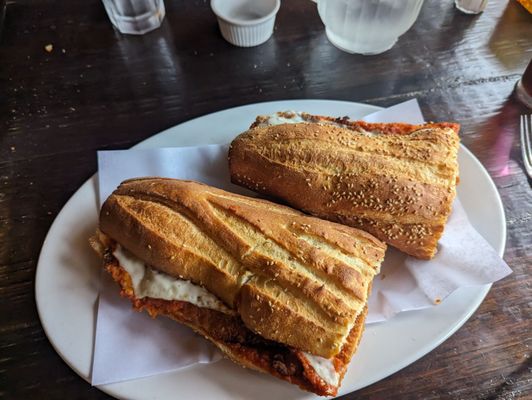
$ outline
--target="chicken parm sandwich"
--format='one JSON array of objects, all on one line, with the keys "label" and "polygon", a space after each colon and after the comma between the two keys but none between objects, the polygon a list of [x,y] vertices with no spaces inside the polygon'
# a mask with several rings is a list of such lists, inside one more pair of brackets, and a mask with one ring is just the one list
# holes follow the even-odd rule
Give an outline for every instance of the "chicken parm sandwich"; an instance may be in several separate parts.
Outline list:
[{"label": "chicken parm sandwich", "polygon": [[354,228],[308,216],[296,210],[267,201],[234,194],[195,182],[158,178],[142,178],[124,181],[105,202],[101,210],[98,231],[90,241],[93,248],[101,255],[104,268],[118,284],[122,295],[130,300],[136,310],[144,310],[154,317],[162,315],[184,324],[213,343],[230,359],[244,367],[267,373],[319,395],[336,395],[363,332],[369,294],[374,276],[378,273],[385,251],[385,245],[370,234]]}]

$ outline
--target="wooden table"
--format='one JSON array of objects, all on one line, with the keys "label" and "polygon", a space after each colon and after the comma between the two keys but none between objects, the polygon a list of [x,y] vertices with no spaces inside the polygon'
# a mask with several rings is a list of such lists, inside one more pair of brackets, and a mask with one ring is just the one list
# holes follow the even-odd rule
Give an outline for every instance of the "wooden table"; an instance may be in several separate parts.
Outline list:
[{"label": "wooden table", "polygon": [[[513,87],[532,55],[532,16],[514,1],[491,1],[483,15],[471,16],[458,12],[449,1],[426,1],[418,21],[391,51],[375,56],[348,55],[328,43],[314,4],[307,0],[283,1],[273,38],[260,47],[244,49],[231,46],[222,39],[207,1],[166,1],[167,15],[161,29],[140,37],[123,36],[113,30],[100,1],[9,1],[0,50],[0,399],[100,399],[109,397],[79,378],[52,349],[38,319],[34,297],[34,275],[39,252],[49,226],[66,201],[96,169],[96,150],[126,148],[164,129],[197,116],[242,104],[281,99],[318,98],[348,100],[386,106],[417,97],[427,119],[460,121],[462,142],[475,153],[491,174],[502,196],[507,218],[508,238],[504,257],[515,273],[495,284],[486,299],[470,320],[444,344],[407,368],[346,398],[353,399],[496,399],[532,398],[530,351],[531,328],[532,190],[523,170],[518,139],[518,115],[527,111],[512,96]],[[54,46],[51,52],[44,51],[47,44]]]}]

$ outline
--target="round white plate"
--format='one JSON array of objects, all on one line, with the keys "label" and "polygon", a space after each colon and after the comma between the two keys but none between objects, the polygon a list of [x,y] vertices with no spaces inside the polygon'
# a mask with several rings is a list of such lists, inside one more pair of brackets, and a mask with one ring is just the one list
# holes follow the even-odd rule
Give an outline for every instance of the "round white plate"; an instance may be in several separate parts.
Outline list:
[{"label": "round white plate", "polygon": [[[71,368],[89,383],[91,367],[100,269],[100,262],[89,247],[87,241],[97,227],[97,183],[94,175],[70,199],[54,221],[43,245],[36,272],[36,298],[39,315],[45,331],[54,348]],[[419,311],[402,313],[384,323],[368,326],[340,389],[340,395],[359,389],[386,377],[403,368],[429,352],[453,334],[475,311],[489,291],[490,285],[480,287],[464,288],[456,291],[437,307]],[[131,381],[100,386],[104,392],[122,399],[263,399],[314,398],[314,396],[275,378],[240,368],[227,360],[212,364],[200,365],[174,372]],[[339,101],[313,100],[290,100],[247,105],[203,116],[171,128],[140,143],[136,147],[169,147],[207,144],[226,143],[248,127],[256,115],[272,113],[281,110],[302,110],[315,114],[352,117],[358,119],[381,108],[369,105]],[[506,238],[506,227],[503,207],[497,191],[487,172],[473,155],[463,145],[459,152],[460,176],[458,195],[473,225],[502,256]]]}]

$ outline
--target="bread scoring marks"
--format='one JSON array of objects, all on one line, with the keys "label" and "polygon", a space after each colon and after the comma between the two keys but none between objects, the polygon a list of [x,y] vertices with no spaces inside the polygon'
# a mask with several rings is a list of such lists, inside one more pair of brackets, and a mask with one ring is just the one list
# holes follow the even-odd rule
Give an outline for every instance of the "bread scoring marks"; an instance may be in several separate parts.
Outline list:
[{"label": "bread scoring marks", "polygon": [[202,287],[189,281],[175,278],[169,275],[155,270],[145,265],[145,263],[117,244],[116,248],[113,252],[114,257],[118,260],[120,266],[125,269],[131,279],[134,292],[137,298],[141,298],[148,297],[158,299],[184,301],[195,305],[199,307],[207,308],[231,314],[231,310],[227,307],[214,295]]}]

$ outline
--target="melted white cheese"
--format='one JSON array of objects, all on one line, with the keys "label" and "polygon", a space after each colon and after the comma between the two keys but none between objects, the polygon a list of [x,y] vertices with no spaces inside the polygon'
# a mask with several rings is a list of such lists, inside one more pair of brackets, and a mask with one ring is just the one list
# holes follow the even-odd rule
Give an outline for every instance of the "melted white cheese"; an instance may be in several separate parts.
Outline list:
[{"label": "melted white cheese", "polygon": [[189,281],[175,278],[169,275],[157,271],[145,265],[145,263],[118,245],[113,253],[122,268],[126,270],[131,278],[134,292],[136,297],[141,298],[147,297],[159,299],[185,301],[200,307],[212,309],[228,313],[230,310],[215,296],[202,287],[194,284]]},{"label": "melted white cheese", "polygon": [[[286,111],[284,112],[277,112],[274,114],[267,116],[267,119],[258,126],[262,126],[260,127],[292,123],[302,123],[309,122],[303,117],[303,113],[299,112],[291,111]],[[331,125],[349,129],[349,126],[346,124],[342,124],[337,122],[329,121],[321,121],[317,124],[324,125]],[[360,129],[354,132],[367,136],[375,136],[379,133],[364,130],[360,128]]]},{"label": "melted white cheese", "polygon": [[301,113],[290,111],[285,112],[278,112],[272,115],[268,116],[268,119],[261,125],[277,125],[291,123],[301,123],[307,121],[302,117]]},{"label": "melted white cheese", "polygon": [[[321,377],[326,383],[333,386],[337,386],[339,382],[339,375],[335,368],[332,360],[305,352],[302,352],[303,356],[307,359],[310,364],[315,371],[317,375]],[[356,320],[349,324],[346,332],[343,337],[341,341],[343,345],[355,324]]]},{"label": "melted white cheese", "polygon": [[303,352],[303,354],[317,374],[328,384],[333,386],[337,386],[339,381],[339,375],[335,369],[332,361],[333,360]]}]

